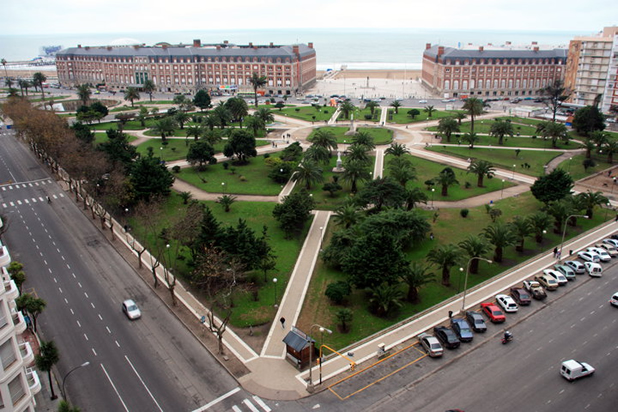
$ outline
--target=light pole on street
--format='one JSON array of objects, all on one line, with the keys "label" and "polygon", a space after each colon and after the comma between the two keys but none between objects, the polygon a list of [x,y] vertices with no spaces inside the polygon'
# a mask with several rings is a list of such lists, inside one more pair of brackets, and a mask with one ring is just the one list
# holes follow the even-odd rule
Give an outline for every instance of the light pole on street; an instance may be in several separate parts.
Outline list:
[{"label": "light pole on street", "polygon": [[325,331],[329,331],[329,334],[333,332],[324,327],[318,324],[313,324],[310,329],[309,333],[307,336],[307,344],[308,342],[310,348],[309,359],[309,381],[308,390],[311,391],[313,390],[312,371],[312,357],[314,349],[314,346],[312,346],[312,339],[310,335],[312,330],[317,327],[320,331],[322,333]]},{"label": "light pole on street", "polygon": [[81,364],[76,367],[75,367],[65,374],[62,381],[62,398],[66,400],[65,384],[66,382],[67,377],[73,372],[80,368],[88,366],[91,362],[87,361]]},{"label": "light pole on street", "polygon": [[517,165],[513,164],[513,173],[512,178],[514,181],[515,170],[516,166]]},{"label": "light pole on street", "polygon": [[505,179],[502,179],[501,195],[501,200],[503,197],[503,191],[504,187]]},{"label": "light pole on street", "polygon": [[319,356],[320,356],[319,361],[319,383],[321,386],[322,382],[322,365],[323,359],[322,355],[323,339],[323,333],[326,331],[329,335],[332,334],[332,330],[325,328],[321,327],[320,329],[321,335],[320,345]]},{"label": "light pole on street", "polygon": [[431,190],[432,194],[431,201],[431,206],[433,210],[434,204],[434,196],[435,188],[432,188]]},{"label": "light pole on street", "polygon": [[463,294],[462,307],[461,312],[463,313],[465,309],[465,302],[467,291],[467,283],[469,272],[470,265],[472,261],[476,259],[485,261],[491,264],[493,261],[491,260],[476,256],[469,259],[467,264],[465,277],[464,282],[464,289]]},{"label": "light pole on street", "polygon": [[277,302],[277,291],[276,286],[277,288],[277,283],[278,279],[277,278],[273,278],[274,290],[274,307],[278,307]]},{"label": "light pole on street", "polygon": [[566,227],[570,218],[575,217],[581,217],[586,219],[590,218],[586,215],[582,215],[574,214],[567,217],[564,223],[563,229],[562,238],[559,251],[560,255],[559,255],[561,260],[562,256],[562,252],[564,240],[566,232]]}]

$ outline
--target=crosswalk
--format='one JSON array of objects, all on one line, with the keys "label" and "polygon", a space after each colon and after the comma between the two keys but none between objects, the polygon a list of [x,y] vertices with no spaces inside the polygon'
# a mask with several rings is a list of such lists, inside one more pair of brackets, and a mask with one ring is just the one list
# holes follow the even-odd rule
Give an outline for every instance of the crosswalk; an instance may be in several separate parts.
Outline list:
[{"label": "crosswalk", "polygon": [[[259,409],[253,404],[250,399],[245,398],[240,405],[247,407],[249,411],[254,412],[259,412],[263,411],[266,412],[270,412],[271,408],[262,401],[259,397],[254,395],[251,399],[261,408]],[[234,404],[231,409],[235,412],[242,412],[246,410]]]},{"label": "crosswalk", "polygon": [[238,398],[242,398],[242,393],[238,396],[233,396],[241,392],[241,387],[236,387],[230,391],[205,405],[204,405],[197,409],[193,410],[193,412],[220,411],[229,411],[230,405],[233,412],[271,412],[272,410],[263,400],[256,395],[248,396],[241,400]]},{"label": "crosswalk", "polygon": [[[51,179],[45,179],[29,182],[11,183],[0,186],[0,192],[7,192],[7,194],[11,192],[16,192],[21,189],[34,188],[46,186],[50,186],[50,190],[56,190],[57,187],[52,186],[53,182]],[[0,204],[4,208],[14,207],[37,203],[43,203],[47,202],[47,195],[52,201],[66,196],[62,193],[58,194],[52,194],[41,196],[33,196],[11,201],[4,202]]]},{"label": "crosswalk", "polygon": [[[3,208],[14,207],[19,206],[24,204],[28,204],[42,202],[46,202],[47,200],[45,198],[41,197],[33,197],[29,198],[25,198],[21,200],[12,201],[4,203],[1,204]],[[65,197],[65,195],[61,193],[62,194],[55,195],[51,195],[50,198],[55,200],[61,198]]]}]

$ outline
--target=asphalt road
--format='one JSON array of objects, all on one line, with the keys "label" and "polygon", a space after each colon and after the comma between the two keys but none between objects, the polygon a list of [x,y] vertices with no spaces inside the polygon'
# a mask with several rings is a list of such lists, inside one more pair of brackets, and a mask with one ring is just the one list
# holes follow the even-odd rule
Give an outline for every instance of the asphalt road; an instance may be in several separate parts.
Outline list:
[{"label": "asphalt road", "polygon": [[[65,382],[70,400],[84,411],[183,411],[194,410],[237,387],[237,383],[197,341],[150,290],[76,206],[38,164],[27,149],[5,133],[0,138],[0,211],[8,219],[9,229],[4,237],[13,259],[24,263],[27,279],[23,290],[35,293],[47,302],[47,307],[37,320],[43,340],[54,340],[59,348],[61,358],[58,364],[58,380],[74,367],[88,360],[90,365],[73,372]],[[130,322],[120,310],[122,300],[133,297],[144,314],[140,320]],[[235,397],[247,396],[242,390]],[[46,200],[47,195],[53,199],[50,205]]]}]

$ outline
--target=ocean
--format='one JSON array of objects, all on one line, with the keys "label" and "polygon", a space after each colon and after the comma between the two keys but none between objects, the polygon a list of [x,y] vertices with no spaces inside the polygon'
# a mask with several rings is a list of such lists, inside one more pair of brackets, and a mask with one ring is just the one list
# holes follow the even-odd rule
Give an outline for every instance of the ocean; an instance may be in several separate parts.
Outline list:
[{"label": "ocean", "polygon": [[192,44],[193,39],[201,39],[202,43],[217,43],[225,40],[237,44],[268,44],[272,41],[276,44],[313,43],[317,53],[317,70],[338,69],[344,64],[349,69],[365,70],[382,69],[417,70],[421,68],[422,55],[426,43],[439,44],[458,48],[467,44],[484,45],[490,43],[500,46],[509,40],[514,45],[530,45],[534,40],[540,45],[567,49],[570,40],[575,36],[593,34],[587,32],[521,31],[445,30],[411,29],[296,29],[226,30],[134,32],[99,34],[0,35],[0,57],[10,62],[29,60],[39,55],[41,46],[58,45],[65,47],[109,45],[117,39],[130,38],[149,45],[161,42]]}]

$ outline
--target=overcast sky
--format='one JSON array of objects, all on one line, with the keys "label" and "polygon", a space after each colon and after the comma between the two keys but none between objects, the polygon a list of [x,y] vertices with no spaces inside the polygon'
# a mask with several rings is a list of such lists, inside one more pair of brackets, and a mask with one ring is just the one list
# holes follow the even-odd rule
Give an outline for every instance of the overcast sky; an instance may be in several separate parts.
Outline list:
[{"label": "overcast sky", "polygon": [[290,0],[237,0],[229,1],[195,0],[166,1],[154,0],[3,0],[1,9],[2,19],[0,32],[6,35],[21,34],[101,33],[226,29],[293,28],[409,28],[511,30],[546,30],[596,32],[604,27],[618,24],[618,0],[566,0],[560,1],[538,0],[317,0],[310,1]]}]

